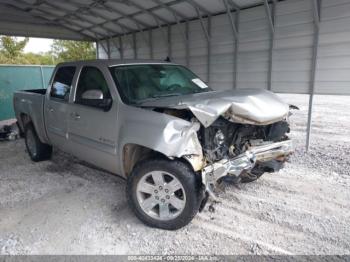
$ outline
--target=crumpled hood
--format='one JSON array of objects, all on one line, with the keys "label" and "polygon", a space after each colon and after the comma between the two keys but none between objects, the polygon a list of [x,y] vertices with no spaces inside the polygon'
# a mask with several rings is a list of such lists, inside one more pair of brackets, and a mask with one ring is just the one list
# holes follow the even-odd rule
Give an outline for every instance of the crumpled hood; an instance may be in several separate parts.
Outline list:
[{"label": "crumpled hood", "polygon": [[261,89],[235,89],[237,90],[217,91],[200,93],[189,95],[168,97],[143,103],[139,106],[146,107],[173,108],[176,109],[189,109],[204,126],[207,127],[211,125],[218,117],[222,116],[233,122],[260,125],[267,125],[282,120],[288,115],[289,109],[289,105],[284,102],[275,94],[269,91]]}]

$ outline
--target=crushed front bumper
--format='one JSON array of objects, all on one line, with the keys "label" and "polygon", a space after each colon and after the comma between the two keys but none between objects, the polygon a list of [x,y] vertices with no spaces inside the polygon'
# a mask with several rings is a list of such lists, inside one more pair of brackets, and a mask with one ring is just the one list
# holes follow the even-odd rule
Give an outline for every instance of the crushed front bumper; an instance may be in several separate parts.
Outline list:
[{"label": "crushed front bumper", "polygon": [[290,155],[293,151],[292,140],[287,140],[279,142],[270,143],[252,147],[248,150],[234,158],[230,159],[223,159],[217,162],[211,164],[202,169],[202,182],[204,185],[206,190],[213,199],[216,199],[214,189],[219,179],[225,176],[232,176],[238,178],[244,171],[248,171],[252,169],[258,163],[265,162],[277,159],[283,159]]}]

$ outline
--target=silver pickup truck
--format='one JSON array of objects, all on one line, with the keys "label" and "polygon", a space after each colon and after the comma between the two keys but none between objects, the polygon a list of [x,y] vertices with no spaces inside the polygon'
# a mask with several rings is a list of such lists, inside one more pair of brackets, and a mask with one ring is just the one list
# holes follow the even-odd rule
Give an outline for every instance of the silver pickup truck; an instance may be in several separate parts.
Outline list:
[{"label": "silver pickup truck", "polygon": [[292,143],[286,135],[289,131],[288,119],[290,108],[278,96],[268,91],[256,89],[243,89],[223,91],[214,91],[196,75],[186,68],[176,64],[159,61],[129,60],[93,60],[58,64],[47,89],[18,91],[14,96],[14,106],[20,129],[24,133],[27,150],[33,161],[48,160],[52,153],[52,146],[56,147],[100,168],[119,175],[127,179],[127,198],[132,209],[138,218],[148,225],[155,227],[172,230],[180,228],[189,223],[198,211],[202,209],[207,201],[217,199],[217,184],[224,182],[238,183],[254,181],[266,172],[273,172],[279,170],[292,152]]}]

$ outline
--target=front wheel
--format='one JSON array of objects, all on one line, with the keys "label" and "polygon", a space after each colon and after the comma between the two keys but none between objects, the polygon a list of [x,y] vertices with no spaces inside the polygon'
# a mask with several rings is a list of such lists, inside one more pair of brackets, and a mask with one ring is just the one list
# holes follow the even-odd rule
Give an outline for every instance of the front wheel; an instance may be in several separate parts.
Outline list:
[{"label": "front wheel", "polygon": [[127,195],[130,206],[136,215],[141,221],[150,226],[170,230],[176,230],[186,225],[191,221],[198,211],[200,202],[200,193],[195,174],[186,164],[175,160],[172,161],[164,159],[156,159],[140,162],[134,169],[127,181]]}]

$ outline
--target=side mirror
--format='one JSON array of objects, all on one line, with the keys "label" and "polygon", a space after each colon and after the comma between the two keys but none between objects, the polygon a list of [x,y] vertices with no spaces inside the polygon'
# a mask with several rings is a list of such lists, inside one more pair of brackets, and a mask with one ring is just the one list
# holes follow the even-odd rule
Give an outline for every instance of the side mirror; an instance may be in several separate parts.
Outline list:
[{"label": "side mirror", "polygon": [[104,98],[102,91],[97,89],[92,89],[94,90],[89,90],[85,91],[82,95],[82,99],[87,100],[103,100],[103,96]]},{"label": "side mirror", "polygon": [[78,103],[88,106],[90,106],[100,108],[104,110],[104,111],[108,111],[111,108],[112,104],[112,99],[110,98],[104,98],[104,96],[101,90],[95,89],[91,90],[88,90],[83,93],[79,102]]}]

